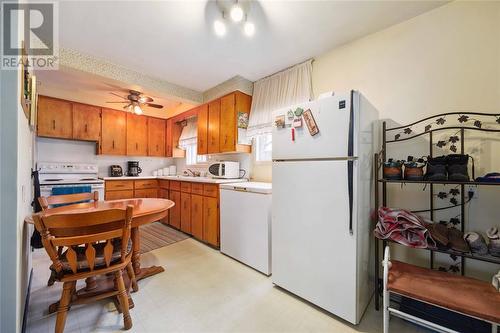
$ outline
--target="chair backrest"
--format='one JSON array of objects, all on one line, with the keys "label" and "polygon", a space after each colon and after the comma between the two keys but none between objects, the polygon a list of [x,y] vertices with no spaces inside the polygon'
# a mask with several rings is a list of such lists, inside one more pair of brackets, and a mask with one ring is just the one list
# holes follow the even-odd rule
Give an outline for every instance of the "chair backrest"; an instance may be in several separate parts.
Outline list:
[{"label": "chair backrest", "polygon": [[99,201],[99,194],[96,190],[92,193],[88,193],[90,192],[84,193],[72,194],[56,195],[44,197],[44,196],[39,197],[38,199],[42,209],[44,211],[50,208],[50,206],[56,205],[60,205],[76,203],[88,201]]},{"label": "chair backrest", "polygon": [[[131,256],[131,252],[128,248],[134,206],[130,205],[125,209],[112,209],[89,212],[50,214],[50,210],[46,212],[33,215],[35,226],[42,236],[42,243],[53,263],[52,267],[59,276],[68,272],[63,272],[64,266],[61,258],[62,248],[68,248],[64,254],[67,262],[73,273],[79,273],[80,261],[84,249],[86,264],[86,270],[97,272],[126,261]],[[102,246],[103,250],[105,266],[100,266],[94,270],[96,261],[96,246]],[[112,257],[115,246],[121,246],[120,255],[120,261],[112,263]]]}]

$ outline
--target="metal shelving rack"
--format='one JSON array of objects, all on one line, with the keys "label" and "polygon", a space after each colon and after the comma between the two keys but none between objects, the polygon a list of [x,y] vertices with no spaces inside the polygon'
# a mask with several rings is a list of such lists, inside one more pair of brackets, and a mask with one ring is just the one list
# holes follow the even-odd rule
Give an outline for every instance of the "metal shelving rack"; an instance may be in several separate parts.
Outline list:
[{"label": "metal shelving rack", "polygon": [[[389,129],[384,121],[382,125],[382,150],[374,155],[374,161],[373,166],[374,170],[375,206],[377,211],[381,204],[386,207],[388,202],[387,188],[387,184],[426,184],[429,190],[429,207],[430,219],[434,220],[435,212],[443,208],[435,208],[434,201],[435,185],[458,185],[460,188],[460,203],[454,207],[460,207],[461,232],[465,232],[465,205],[466,201],[465,194],[465,186],[500,186],[500,183],[493,183],[470,181],[466,182],[448,181],[429,181],[389,180],[383,179],[382,171],[384,162],[387,162],[387,149],[389,144],[395,144],[416,138],[421,136],[428,135],[429,141],[429,156],[433,157],[433,149],[435,142],[435,133],[447,130],[457,130],[459,134],[460,149],[457,153],[464,154],[465,148],[465,131],[472,131],[491,132],[500,133],[500,128],[483,128],[480,123],[479,126],[470,126],[470,121],[464,121],[463,126],[451,125],[453,126],[444,126],[444,122],[435,128],[430,127],[419,133],[412,134],[411,130],[405,138],[397,138],[387,139],[389,133],[400,131],[424,124],[430,120],[453,116],[480,117],[485,117],[488,119],[494,119],[494,123],[500,124],[500,114],[493,114],[470,112],[450,112],[428,117],[407,125],[390,128]],[[465,271],[465,258],[498,264],[500,264],[500,257],[496,257],[489,255],[480,255],[469,253],[462,253],[451,250],[432,249],[428,249],[430,258],[430,268],[434,269],[434,252],[444,253],[461,257],[461,274],[464,275]],[[381,286],[380,275],[381,260],[380,259],[380,240],[375,237],[375,249],[374,253],[375,257],[374,263],[375,267],[375,308],[379,311]],[[383,249],[389,241],[382,239]],[[471,178],[475,180],[474,170]],[[380,185],[382,188],[382,194],[380,198]]]}]

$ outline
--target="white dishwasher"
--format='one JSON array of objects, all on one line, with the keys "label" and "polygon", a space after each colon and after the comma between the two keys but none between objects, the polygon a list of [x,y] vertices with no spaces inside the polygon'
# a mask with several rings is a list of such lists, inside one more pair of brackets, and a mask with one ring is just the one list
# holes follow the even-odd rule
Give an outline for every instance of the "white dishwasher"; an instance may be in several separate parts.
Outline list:
[{"label": "white dishwasher", "polygon": [[220,234],[221,240],[220,248],[221,252],[267,275],[271,275],[271,219],[272,187],[272,183],[250,182],[240,183],[220,184]]}]

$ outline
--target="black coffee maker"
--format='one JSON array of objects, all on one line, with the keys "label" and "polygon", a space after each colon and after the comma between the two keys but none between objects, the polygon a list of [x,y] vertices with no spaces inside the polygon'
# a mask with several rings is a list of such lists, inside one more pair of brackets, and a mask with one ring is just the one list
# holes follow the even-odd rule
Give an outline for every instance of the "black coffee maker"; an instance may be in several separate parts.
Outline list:
[{"label": "black coffee maker", "polygon": [[139,175],[142,171],[142,170],[139,166],[139,161],[128,161],[127,166],[128,166],[127,175],[130,176],[135,176],[133,177],[139,176]]}]

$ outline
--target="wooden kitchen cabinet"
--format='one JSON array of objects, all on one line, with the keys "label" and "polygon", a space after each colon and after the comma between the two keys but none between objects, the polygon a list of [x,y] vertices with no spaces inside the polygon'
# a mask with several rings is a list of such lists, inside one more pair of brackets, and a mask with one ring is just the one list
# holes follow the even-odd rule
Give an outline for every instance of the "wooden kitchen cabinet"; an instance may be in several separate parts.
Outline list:
[{"label": "wooden kitchen cabinet", "polygon": [[107,180],[105,183],[105,187],[106,191],[125,190],[132,190],[134,189],[134,185],[133,181],[123,180]]},{"label": "wooden kitchen cabinet", "polygon": [[155,190],[158,186],[158,180],[156,179],[146,179],[142,180],[135,180],[134,183],[134,188],[135,190],[140,189],[148,189],[155,188]]},{"label": "wooden kitchen cabinet", "polygon": [[134,194],[135,198],[158,198],[158,193],[157,189],[150,188],[152,189],[136,189],[134,190]]},{"label": "wooden kitchen cabinet", "polygon": [[181,227],[180,226],[181,231],[185,232],[186,233],[191,234],[191,195],[188,193],[181,192],[180,203],[181,201],[181,211],[180,215]]},{"label": "wooden kitchen cabinet", "polygon": [[250,152],[250,144],[241,144],[238,139],[238,129],[237,125],[239,113],[243,113],[250,114],[251,96],[245,94],[238,91],[235,92],[225,96],[220,99],[220,121],[219,136],[220,152]]},{"label": "wooden kitchen cabinet", "polygon": [[94,106],[85,104],[77,103],[73,103],[72,116],[72,123],[73,139],[89,141],[99,141],[100,137],[101,129],[101,108]]},{"label": "wooden kitchen cabinet", "polygon": [[105,200],[111,200],[126,199],[130,199],[134,198],[134,191],[132,190],[117,190],[113,191],[106,191],[105,194]]},{"label": "wooden kitchen cabinet", "polygon": [[[162,184],[160,182],[160,187],[158,190],[158,197],[161,198],[165,199],[169,199],[169,192],[168,187],[166,188],[161,188]],[[169,211],[167,211],[167,215],[162,219],[159,221],[165,224],[168,224],[169,218]],[[167,183],[168,185],[168,180]]]},{"label": "wooden kitchen cabinet", "polygon": [[204,155],[208,153],[208,105],[204,104],[198,107],[197,128],[197,155]]},{"label": "wooden kitchen cabinet", "polygon": [[72,103],[64,100],[43,96],[39,96],[38,100],[37,119],[37,135],[45,137],[59,138],[72,139]]},{"label": "wooden kitchen cabinet", "polygon": [[170,210],[170,215],[169,224],[174,227],[178,229],[180,229],[181,225],[181,193],[178,191],[174,191],[170,190],[169,196],[170,200],[174,202],[175,204]]},{"label": "wooden kitchen cabinet", "polygon": [[192,194],[191,197],[191,234],[196,238],[203,241],[203,196],[199,195]]},{"label": "wooden kitchen cabinet", "polygon": [[156,118],[152,117],[148,117],[148,152],[149,156],[165,156],[165,143],[166,133],[165,135],[166,127],[166,123],[164,119]]},{"label": "wooden kitchen cabinet", "polygon": [[165,156],[167,157],[171,157],[173,156],[172,143],[172,119],[168,119],[166,120],[165,139],[165,148],[166,152]]},{"label": "wooden kitchen cabinet", "polygon": [[220,153],[220,141],[219,137],[220,135],[219,131],[220,117],[220,99],[216,99],[218,100],[213,101],[208,104],[208,127],[207,138],[208,144],[207,153],[209,154]]},{"label": "wooden kitchen cabinet", "polygon": [[211,197],[203,197],[203,240],[210,244],[214,246],[219,247],[219,227],[218,204],[218,199]]},{"label": "wooden kitchen cabinet", "polygon": [[102,110],[101,127],[101,146],[100,153],[107,155],[126,155],[126,128],[127,130],[126,112],[103,108]]},{"label": "wooden kitchen cabinet", "polygon": [[127,121],[127,129],[126,134],[127,148],[126,153],[130,156],[148,156],[148,118],[144,116],[126,113]]}]

